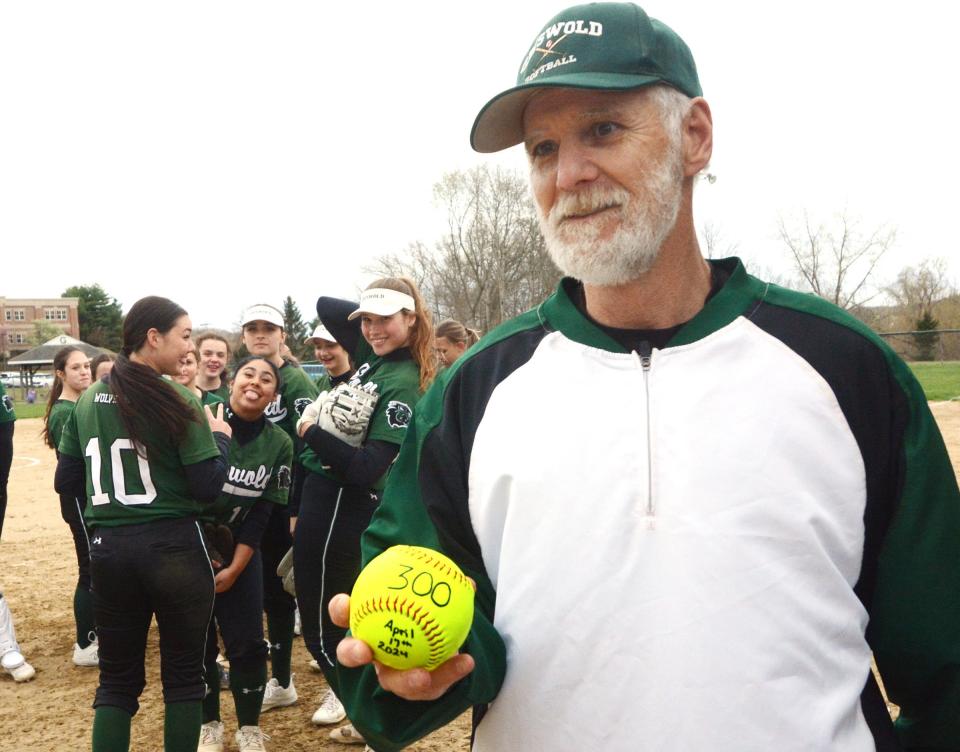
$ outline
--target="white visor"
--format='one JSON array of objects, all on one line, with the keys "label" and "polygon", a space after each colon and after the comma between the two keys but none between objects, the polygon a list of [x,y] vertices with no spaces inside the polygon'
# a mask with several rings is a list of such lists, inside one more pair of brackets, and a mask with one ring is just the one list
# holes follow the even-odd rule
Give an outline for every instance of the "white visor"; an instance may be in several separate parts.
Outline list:
[{"label": "white visor", "polygon": [[390,316],[404,309],[412,312],[416,311],[413,297],[404,293],[385,288],[372,288],[362,292],[358,309],[348,316],[348,320],[352,320],[364,313],[368,313],[380,316]]},{"label": "white visor", "polygon": [[318,340],[323,340],[335,343],[337,343],[337,341],[329,331],[323,324],[319,324],[313,331],[312,335],[303,340],[305,344],[316,344]]},{"label": "white visor", "polygon": [[255,321],[264,321],[284,329],[283,316],[279,310],[268,304],[255,304],[244,311],[241,324],[243,326]]}]

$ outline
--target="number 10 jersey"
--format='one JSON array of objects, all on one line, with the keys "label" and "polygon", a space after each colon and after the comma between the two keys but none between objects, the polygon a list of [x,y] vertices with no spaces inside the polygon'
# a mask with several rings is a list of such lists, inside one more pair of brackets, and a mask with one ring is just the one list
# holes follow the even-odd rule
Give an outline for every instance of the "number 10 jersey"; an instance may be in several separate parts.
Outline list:
[{"label": "number 10 jersey", "polygon": [[143,425],[142,436],[145,445],[139,453],[130,438],[108,384],[97,382],[82,395],[64,429],[59,448],[60,453],[85,459],[87,504],[84,514],[87,525],[109,527],[150,522],[159,519],[200,515],[201,506],[190,494],[184,467],[217,456],[219,452],[197,398],[179,384],[168,383],[197,413],[197,422],[189,423],[186,432],[178,439],[166,434],[157,426]]}]

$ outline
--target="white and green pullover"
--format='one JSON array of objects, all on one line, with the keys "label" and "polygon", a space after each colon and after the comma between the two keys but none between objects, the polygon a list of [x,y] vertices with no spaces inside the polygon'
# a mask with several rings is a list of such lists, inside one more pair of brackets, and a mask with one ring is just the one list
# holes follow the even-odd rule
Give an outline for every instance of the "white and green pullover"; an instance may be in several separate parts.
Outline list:
[{"label": "white and green pullover", "polygon": [[[340,670],[338,691],[357,727],[377,750],[397,749],[478,704],[475,750],[582,750],[674,752],[768,752],[960,749],[960,496],[947,453],[919,386],[901,360],[864,325],[822,300],[762,283],[732,259],[720,262],[730,275],[723,287],[664,347],[645,356],[628,352],[596,327],[571,303],[568,279],[546,303],[495,330],[443,375],[419,404],[378,512],[364,538],[364,561],[397,542],[438,547],[478,582],[477,613],[464,651],[475,657],[477,669],[436,703],[409,703],[379,689],[372,670]],[[895,730],[870,674],[873,652],[891,699],[903,709]]]}]

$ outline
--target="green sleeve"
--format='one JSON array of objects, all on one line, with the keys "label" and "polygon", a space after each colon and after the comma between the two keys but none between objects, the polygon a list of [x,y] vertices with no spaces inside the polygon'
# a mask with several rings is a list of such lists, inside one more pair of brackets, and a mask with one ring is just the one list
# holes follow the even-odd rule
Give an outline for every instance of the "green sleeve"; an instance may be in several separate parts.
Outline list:
[{"label": "green sleeve", "polygon": [[198,422],[191,421],[177,447],[180,460],[183,465],[195,464],[202,461],[220,455],[204,412],[201,407],[199,399],[178,384],[173,384],[178,392],[197,414]]},{"label": "green sleeve", "polygon": [[270,481],[261,498],[265,500],[285,506],[288,502],[288,497],[290,489],[293,454],[293,442],[287,434],[278,428],[278,450],[273,465]]},{"label": "green sleeve", "polygon": [[286,382],[283,391],[283,399],[288,413],[290,425],[294,426],[306,407],[316,399],[319,393],[315,384],[306,373],[299,367],[285,369],[283,376]]},{"label": "green sleeve", "polygon": [[75,408],[69,415],[63,427],[58,445],[58,449],[59,453],[82,458],[84,454],[80,445],[79,438]]},{"label": "green sleeve", "polygon": [[73,406],[65,405],[60,402],[56,402],[52,408],[47,421],[47,431],[55,446],[59,446],[63,431],[69,417],[73,411]]},{"label": "green sleeve", "polygon": [[215,405],[228,402],[227,400],[222,398],[216,391],[204,391],[202,399],[202,405],[214,407]]},{"label": "green sleeve", "polygon": [[[476,606],[471,631],[461,651],[472,656],[476,664],[474,671],[455,685],[439,700],[428,702],[409,702],[380,688],[373,668],[350,669],[342,667],[327,676],[346,708],[350,718],[374,749],[390,752],[398,750],[453,720],[470,707],[492,701],[502,684],[506,670],[506,646],[492,624],[495,595],[492,583],[484,571],[466,566],[463,561],[456,561],[477,584]],[[403,442],[396,465],[389,476],[383,500],[362,538],[362,552],[364,564],[390,546],[400,544],[420,545],[438,550],[455,559],[440,543],[439,535],[424,505],[418,476],[424,439],[431,429],[442,405],[442,390],[435,386],[428,391]],[[432,500],[442,505],[445,500]]]},{"label": "green sleeve", "polygon": [[910,412],[901,450],[901,472],[902,488],[897,509],[883,543],[867,635],[890,700],[902,708],[896,728],[905,750],[960,750],[960,547],[957,536],[960,531],[960,496],[955,475],[943,441],[921,389],[905,365],[894,361],[891,367],[908,400]]},{"label": "green sleeve", "polygon": [[413,409],[422,398],[415,384],[401,388],[391,389],[381,395],[371,419],[367,436],[367,440],[380,440],[399,445],[403,442],[413,415]]},{"label": "green sleeve", "polygon": [[0,383],[0,423],[11,422],[16,421],[16,415],[12,398],[6,394],[5,387]]}]

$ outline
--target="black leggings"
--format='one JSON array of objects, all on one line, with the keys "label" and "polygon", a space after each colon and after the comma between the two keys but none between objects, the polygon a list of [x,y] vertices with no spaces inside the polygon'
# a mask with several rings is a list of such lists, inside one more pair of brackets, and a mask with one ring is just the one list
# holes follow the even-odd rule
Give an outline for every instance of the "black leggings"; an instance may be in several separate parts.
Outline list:
[{"label": "black leggings", "polygon": [[72,496],[60,495],[61,517],[68,525],[72,534],[78,565],[78,574],[77,587],[88,590],[91,586],[90,569],[90,548],[89,535],[83,517],[83,510],[85,501]]},{"label": "black leggings", "polygon": [[165,703],[200,700],[204,697],[203,662],[206,639],[214,602],[213,573],[199,526],[193,519],[161,519],[145,524],[92,528],[91,533],[91,571],[96,623],[98,628],[100,679],[94,706],[115,706],[133,715],[139,708],[138,698],[145,685],[144,661],[147,635],[152,615],[156,615],[160,639],[161,678]]},{"label": "black leggings", "polygon": [[7,486],[13,454],[13,438],[15,421],[0,423],[0,537],[2,537],[2,532],[7,503]]},{"label": "black leggings", "polygon": [[302,633],[308,650],[325,670],[336,666],[335,648],[347,631],[333,624],[327,610],[328,601],[337,593],[349,593],[359,573],[361,561],[360,539],[379,503],[379,495],[368,489],[340,485],[325,476],[308,471],[304,484],[299,514],[294,537],[294,567],[297,597],[301,615]]}]

